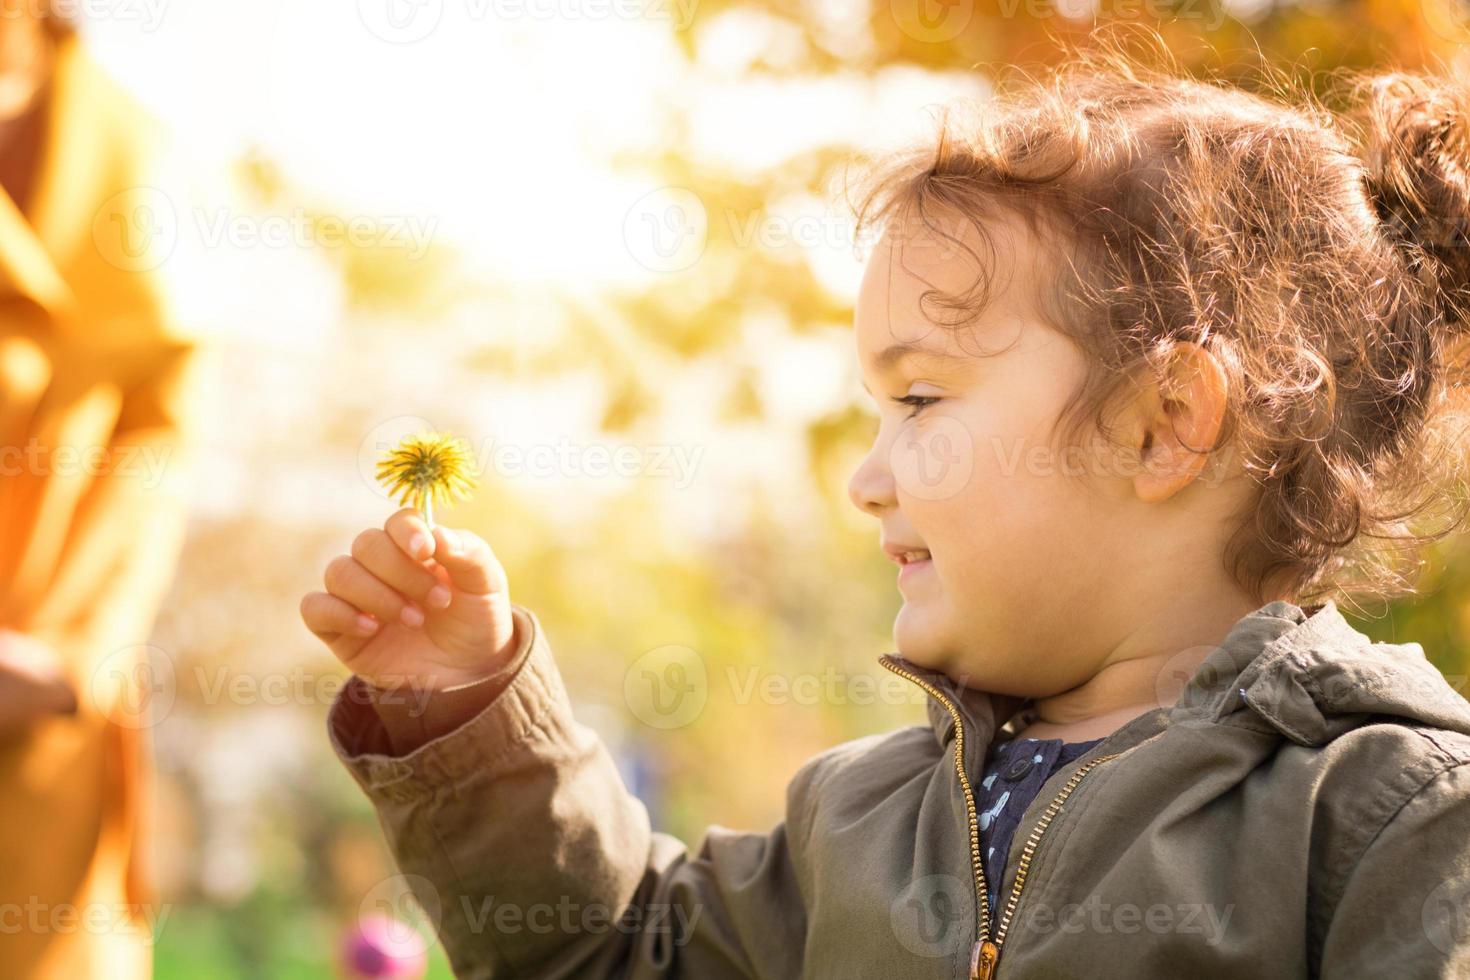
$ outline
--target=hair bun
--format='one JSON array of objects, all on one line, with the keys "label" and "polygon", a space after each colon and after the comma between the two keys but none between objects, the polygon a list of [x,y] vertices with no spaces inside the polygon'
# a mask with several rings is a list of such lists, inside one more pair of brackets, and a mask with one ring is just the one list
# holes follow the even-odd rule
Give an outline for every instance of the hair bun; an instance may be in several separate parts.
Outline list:
[{"label": "hair bun", "polygon": [[1361,103],[1362,157],[1370,199],[1391,238],[1405,247],[1405,257],[1422,281],[1439,294],[1439,306],[1451,331],[1461,331],[1470,317],[1470,92],[1455,80],[1396,71],[1366,80],[1366,99]]}]

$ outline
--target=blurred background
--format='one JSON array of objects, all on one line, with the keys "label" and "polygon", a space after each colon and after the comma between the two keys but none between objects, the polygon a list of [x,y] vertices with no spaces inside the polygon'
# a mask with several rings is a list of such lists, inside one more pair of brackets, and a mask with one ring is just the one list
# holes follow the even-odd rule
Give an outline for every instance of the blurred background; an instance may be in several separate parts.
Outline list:
[{"label": "blurred background", "polygon": [[[763,829],[780,819],[787,780],[811,754],[845,739],[923,720],[923,695],[878,668],[900,600],[873,521],[848,503],[845,484],[876,427],[853,364],[849,317],[862,263],[840,191],[845,160],[931,131],[936,103],[987,92],[998,69],[1054,58],[1049,39],[1120,19],[1157,27],[1181,60],[1253,83],[1263,62],[1294,72],[1465,59],[1470,7],[1457,0],[804,0],[353,0],[349,2],[85,0],[57,5],[106,79],[159,126],[156,163],[74,237],[117,270],[152,281],[169,349],[197,351],[199,374],[175,393],[193,448],[160,464],[189,474],[177,561],[128,666],[151,693],[129,725],[153,760],[138,812],[150,878],[152,967],[161,978],[333,977],[344,934],[379,909],[411,919],[370,807],[327,745],[324,714],[346,675],[301,624],[296,607],[331,558],[396,508],[371,477],[380,452],[424,425],[463,436],[476,452],[480,490],[439,519],[483,534],[510,572],[513,599],[538,612],[582,719],[605,737],[657,826],[694,844],[708,823]],[[1361,611],[1365,632],[1414,637],[1463,692],[1470,638],[1470,562],[1451,541],[1422,583],[1424,600]],[[639,663],[672,645],[693,651],[706,672],[699,697],[673,719],[650,711],[624,684]],[[450,975],[436,948],[429,974]]]}]

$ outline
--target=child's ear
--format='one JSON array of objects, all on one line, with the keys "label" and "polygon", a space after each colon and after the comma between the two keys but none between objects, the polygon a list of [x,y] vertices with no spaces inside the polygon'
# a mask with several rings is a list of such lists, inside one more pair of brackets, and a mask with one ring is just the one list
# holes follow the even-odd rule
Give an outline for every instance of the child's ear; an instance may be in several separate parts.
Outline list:
[{"label": "child's ear", "polygon": [[1228,382],[1222,365],[1208,349],[1191,342],[1179,342],[1154,380],[1144,385],[1136,405],[1138,413],[1131,433],[1140,468],[1133,481],[1136,496],[1146,502],[1164,501],[1197,479],[1209,461],[1226,414]]}]

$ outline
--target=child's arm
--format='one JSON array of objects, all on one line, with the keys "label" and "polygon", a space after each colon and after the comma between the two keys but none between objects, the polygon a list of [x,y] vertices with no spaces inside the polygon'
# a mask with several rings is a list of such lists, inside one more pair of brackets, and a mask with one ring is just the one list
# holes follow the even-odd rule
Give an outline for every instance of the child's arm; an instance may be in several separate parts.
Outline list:
[{"label": "child's arm", "polygon": [[1323,977],[1387,977],[1458,978],[1470,976],[1470,766],[1462,762],[1441,770],[1407,797],[1389,805],[1389,816],[1361,854],[1348,856],[1344,883],[1324,939],[1320,972]]},{"label": "child's arm", "polygon": [[[473,678],[457,653],[442,658],[454,671],[454,683],[439,685],[391,658],[388,644],[364,651],[339,648],[350,617],[330,628],[328,608],[317,599],[302,606],[309,625],[342,656],[379,667],[378,685],[355,675],[333,704],[328,721],[333,747],[374,804],[398,865],[433,921],[458,976],[530,977],[799,976],[805,937],[805,912],[791,851],[802,839],[805,768],[790,785],[788,819],[768,834],[740,833],[712,826],[693,854],[672,836],[651,831],[646,808],[627,791],[609,753],[593,731],[574,720],[560,675],[534,613],[508,602],[514,629],[484,641],[499,654]],[[416,599],[431,616],[425,579]],[[375,703],[391,694],[403,699],[397,707]],[[414,674],[406,687],[387,679]],[[386,623],[396,618],[384,607],[377,614]]]}]

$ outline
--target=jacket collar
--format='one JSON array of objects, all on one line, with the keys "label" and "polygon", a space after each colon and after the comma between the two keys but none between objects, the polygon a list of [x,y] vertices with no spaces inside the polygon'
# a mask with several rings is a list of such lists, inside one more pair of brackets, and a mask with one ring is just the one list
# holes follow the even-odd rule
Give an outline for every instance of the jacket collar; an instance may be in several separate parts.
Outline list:
[{"label": "jacket collar", "polygon": [[1470,704],[1428,659],[1420,642],[1377,643],[1353,627],[1330,599],[1310,613],[1286,601],[1271,602],[1243,618],[1191,678],[1174,709],[1175,717],[1194,716],[1217,720],[1239,711],[1250,711],[1294,743],[1318,747],[1363,724],[1374,714],[1470,735]]},{"label": "jacket collar", "polygon": [[[1187,719],[1217,721],[1246,710],[1290,740],[1306,746],[1319,746],[1364,723],[1370,715],[1382,715],[1470,734],[1470,703],[1448,683],[1417,642],[1394,644],[1372,641],[1345,620],[1333,599],[1306,609],[1283,599],[1270,602],[1241,618],[1187,680],[1175,701],[1134,719],[1107,740],[1132,744],[1173,723]],[[1000,728],[1026,703],[1026,699],[965,686],[942,672],[915,665],[896,653],[884,653],[879,659],[886,667],[911,676],[930,694],[926,707],[929,722],[942,748],[954,734],[954,716],[936,695],[955,708],[966,728],[968,765],[977,764]]]},{"label": "jacket collar", "polygon": [[969,686],[940,671],[915,664],[896,653],[885,653],[878,658],[881,664],[900,675],[906,675],[929,694],[926,704],[927,717],[939,746],[943,749],[954,735],[957,715],[964,725],[966,768],[977,772],[996,733],[1028,700],[1024,697],[1000,694]]}]

